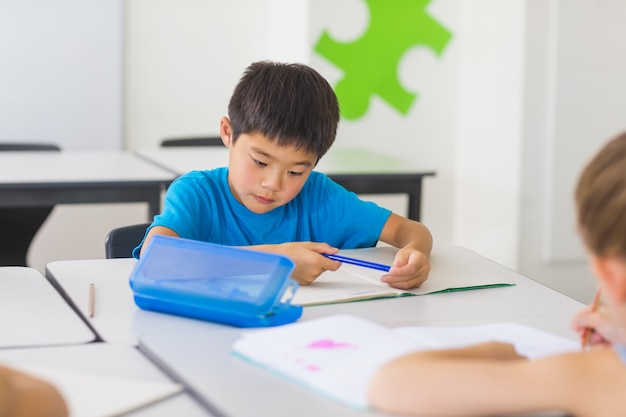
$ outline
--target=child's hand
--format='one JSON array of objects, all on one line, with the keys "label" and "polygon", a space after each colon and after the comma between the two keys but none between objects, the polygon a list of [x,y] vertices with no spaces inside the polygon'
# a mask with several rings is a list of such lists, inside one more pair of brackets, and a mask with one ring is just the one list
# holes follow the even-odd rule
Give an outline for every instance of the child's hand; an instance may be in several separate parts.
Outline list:
[{"label": "child's hand", "polygon": [[592,312],[590,307],[585,308],[574,315],[570,327],[578,333],[582,341],[585,336],[587,329],[591,329],[592,332],[588,342],[589,346],[613,344],[617,342],[622,342],[620,336],[619,331],[611,321],[610,316],[606,308],[599,306],[595,312]]},{"label": "child's hand", "polygon": [[276,251],[290,258],[296,265],[291,277],[297,281],[300,285],[309,285],[321,274],[327,270],[335,271],[341,266],[341,262],[329,259],[320,254],[335,254],[339,250],[325,243],[311,242],[289,242],[278,245]]},{"label": "child's hand", "polygon": [[[53,385],[48,382],[15,369],[0,366],[0,415],[4,416],[9,415],[13,417],[65,417],[69,415],[68,407],[60,391]],[[8,410],[7,415],[2,411],[6,409]]]},{"label": "child's hand", "polygon": [[402,289],[409,289],[419,287],[427,278],[430,271],[430,264],[428,258],[424,253],[412,248],[404,247],[397,252],[393,263],[389,273],[381,277],[381,281],[395,288]]}]

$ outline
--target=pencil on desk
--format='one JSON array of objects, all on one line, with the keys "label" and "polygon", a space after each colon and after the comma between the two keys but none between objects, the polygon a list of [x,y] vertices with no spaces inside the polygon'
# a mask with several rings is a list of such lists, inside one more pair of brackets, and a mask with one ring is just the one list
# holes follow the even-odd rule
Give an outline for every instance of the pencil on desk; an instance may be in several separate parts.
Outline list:
[{"label": "pencil on desk", "polygon": [[346,263],[373,269],[389,272],[391,266],[376,263],[354,258],[344,256],[335,254],[322,254],[327,258],[342,262],[342,263]]},{"label": "pencil on desk", "polygon": [[[588,344],[593,333],[593,330],[590,328],[586,328],[583,334],[582,343],[582,350],[585,350]],[[591,305],[591,311],[592,313],[596,311],[599,305],[599,303],[601,296],[601,291],[597,290]]]},{"label": "pencil on desk", "polygon": [[92,282],[89,286],[88,310],[88,316],[93,318],[94,314],[95,302],[95,286]]}]

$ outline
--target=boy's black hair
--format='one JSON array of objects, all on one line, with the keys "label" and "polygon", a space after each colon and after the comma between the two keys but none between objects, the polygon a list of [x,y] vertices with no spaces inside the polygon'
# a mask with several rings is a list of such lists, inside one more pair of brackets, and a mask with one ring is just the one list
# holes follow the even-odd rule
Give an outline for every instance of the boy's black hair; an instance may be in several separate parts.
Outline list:
[{"label": "boy's black hair", "polygon": [[281,146],[292,146],[317,155],[320,159],[331,146],[335,138],[339,117],[339,107],[336,95],[329,84],[320,74],[310,67],[302,64],[291,64],[266,61],[251,63],[245,71],[234,91],[228,107],[229,117],[233,132],[233,142],[243,133],[258,133]]}]

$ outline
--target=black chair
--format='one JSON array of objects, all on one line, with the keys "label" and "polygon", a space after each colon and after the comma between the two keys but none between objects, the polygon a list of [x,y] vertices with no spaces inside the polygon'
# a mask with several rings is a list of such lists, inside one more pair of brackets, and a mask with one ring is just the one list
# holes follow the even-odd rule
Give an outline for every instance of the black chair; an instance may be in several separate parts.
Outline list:
[{"label": "black chair", "polygon": [[61,149],[58,145],[54,144],[44,143],[5,143],[0,142],[0,151],[60,151]]},{"label": "black chair", "polygon": [[151,223],[143,223],[134,225],[119,227],[111,230],[105,237],[105,256],[107,259],[118,258],[128,258],[132,257],[132,250],[140,243],[144,236],[147,228],[149,227]]},{"label": "black chair", "polygon": [[160,144],[161,147],[193,146],[223,146],[222,137],[216,136],[214,137],[200,137],[178,138],[164,139]]},{"label": "black chair", "polygon": [[[45,206],[41,207],[4,207],[0,208],[0,266],[27,266],[27,253],[34,237],[44,222],[53,210],[54,206]],[[59,145],[46,143],[6,143],[0,143],[0,152],[21,151],[60,151],[61,149]]]}]

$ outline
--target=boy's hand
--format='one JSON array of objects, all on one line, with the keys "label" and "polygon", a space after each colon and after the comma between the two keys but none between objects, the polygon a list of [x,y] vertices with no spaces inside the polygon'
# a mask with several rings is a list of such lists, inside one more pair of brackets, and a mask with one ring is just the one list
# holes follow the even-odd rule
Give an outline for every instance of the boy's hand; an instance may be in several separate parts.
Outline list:
[{"label": "boy's hand", "polygon": [[290,258],[296,265],[294,270],[290,276],[301,285],[309,285],[321,274],[327,270],[335,271],[341,266],[341,262],[329,259],[320,254],[335,254],[339,250],[325,243],[311,242],[288,242],[276,246],[275,252],[280,253]]},{"label": "boy's hand", "polygon": [[427,278],[430,271],[430,264],[428,258],[424,253],[412,248],[404,247],[397,252],[393,263],[389,273],[381,277],[381,281],[386,283],[392,287],[404,290],[419,287]]}]

